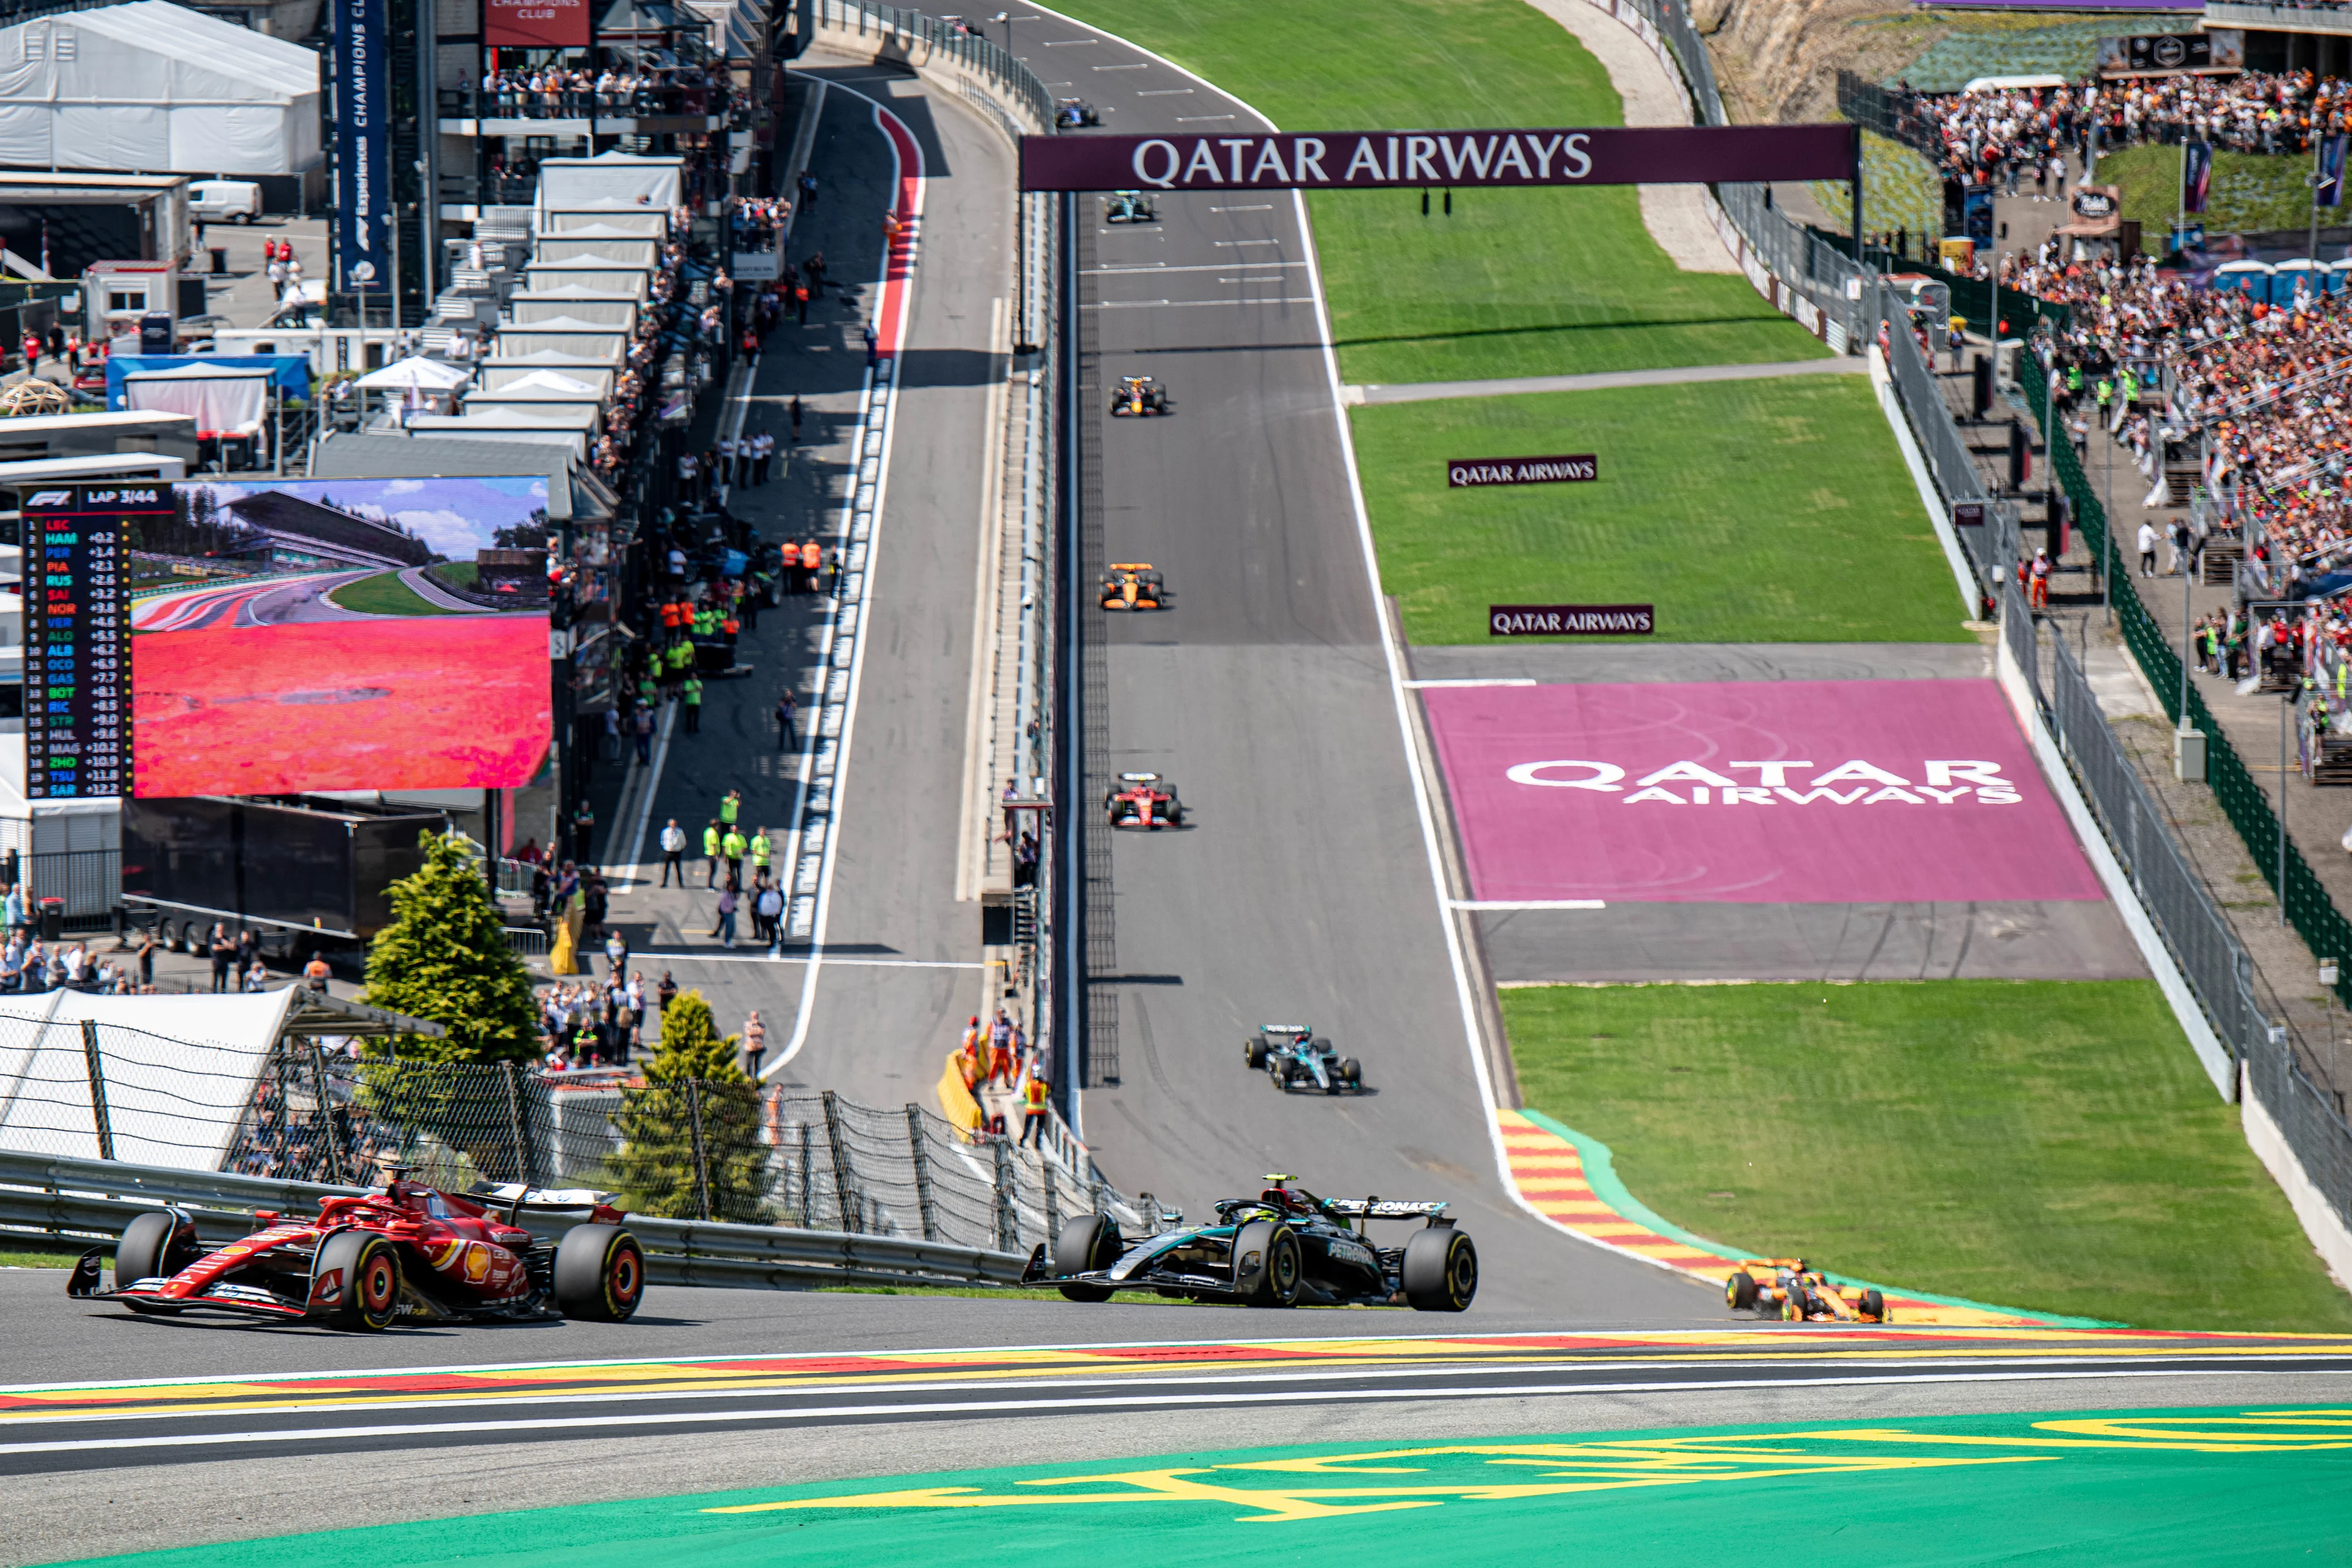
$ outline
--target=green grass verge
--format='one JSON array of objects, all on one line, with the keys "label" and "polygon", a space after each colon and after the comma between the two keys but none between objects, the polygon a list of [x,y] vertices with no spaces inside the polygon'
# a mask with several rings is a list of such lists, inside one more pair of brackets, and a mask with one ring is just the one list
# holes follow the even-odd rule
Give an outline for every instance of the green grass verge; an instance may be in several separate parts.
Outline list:
[{"label": "green grass verge", "polygon": [[437,616],[456,613],[429,603],[401,581],[397,573],[387,571],[359,580],[331,592],[328,598],[340,607],[357,613],[390,616]]},{"label": "green grass verge", "polygon": [[[2217,153],[2203,225],[2209,235],[2298,229],[2307,226],[2311,216],[2310,194],[2304,181],[2311,167],[2310,158],[2225,152]],[[2143,251],[2160,255],[2177,216],[2181,151],[2178,146],[2140,146],[2105,154],[2099,161],[2099,180],[2121,188],[2123,216],[2141,222]],[[2322,212],[2322,223],[2331,226],[2342,220],[2342,212]]]},{"label": "green grass verge", "polygon": [[[1837,374],[1364,406],[1351,410],[1360,465],[1387,591],[1398,599],[1408,640],[1420,645],[1486,641],[1492,603],[1652,603],[1658,605],[1658,636],[1671,641],[1967,641],[1950,572],[1864,376]],[[1444,464],[1456,458],[1590,452],[1599,455],[1600,479],[1591,483],[1448,489]]]},{"label": "green grass verge", "polygon": [[1801,1254],[1832,1269],[1906,1287],[2027,1309],[2169,1329],[2352,1331],[2352,1297],[2332,1283],[2274,1184],[2245,1146],[2236,1110],[2218,1100],[2152,982],[1948,983],[1511,988],[1500,999],[1526,1103],[1611,1146],[1626,1187],[1672,1222],[1716,1240],[1770,1256]]},{"label": "green grass verge", "polygon": [[[1350,382],[1395,384],[1712,363],[1797,361],[1827,353],[1808,332],[1777,314],[1739,275],[1680,273],[1646,233],[1633,187],[1456,191],[1451,217],[1436,201],[1423,217],[1418,190],[1319,195],[1310,205],[1343,375]],[[1568,31],[1521,0],[1388,0],[1376,6],[1316,0],[1269,7],[1251,0],[1169,0],[1143,9],[1100,0],[1075,0],[1057,8],[1160,53],[1244,99],[1286,130],[1621,125],[1622,107],[1603,68]]]},{"label": "green grass verge", "polygon": [[0,1248],[0,1268],[69,1268],[76,1263],[85,1248],[79,1246],[56,1247],[56,1248],[19,1247]]}]

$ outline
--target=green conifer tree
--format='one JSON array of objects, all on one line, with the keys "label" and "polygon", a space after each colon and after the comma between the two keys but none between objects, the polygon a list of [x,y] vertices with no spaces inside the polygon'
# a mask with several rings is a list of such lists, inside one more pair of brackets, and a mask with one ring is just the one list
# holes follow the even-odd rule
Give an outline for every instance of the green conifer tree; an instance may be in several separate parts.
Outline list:
[{"label": "green conifer tree", "polygon": [[457,841],[429,832],[420,836],[426,858],[424,867],[389,889],[395,918],[371,943],[362,999],[366,1004],[445,1026],[446,1036],[403,1040],[400,1055],[446,1063],[528,1062],[538,1054],[538,1023],[530,974],[506,942],[503,920],[478,869]]},{"label": "green conifer tree", "polygon": [[[709,1184],[708,1218],[741,1223],[767,1223],[772,1216],[766,1204],[768,1150],[759,1138],[761,1104],[758,1089],[737,1065],[740,1037],[719,1035],[709,1004],[695,990],[677,994],[663,1014],[659,1045],[643,1087],[626,1089],[615,1120],[625,1142],[606,1169],[607,1180],[629,1212],[668,1217],[705,1217],[702,1185]],[[703,1157],[697,1170],[695,1122],[698,1111]]]}]

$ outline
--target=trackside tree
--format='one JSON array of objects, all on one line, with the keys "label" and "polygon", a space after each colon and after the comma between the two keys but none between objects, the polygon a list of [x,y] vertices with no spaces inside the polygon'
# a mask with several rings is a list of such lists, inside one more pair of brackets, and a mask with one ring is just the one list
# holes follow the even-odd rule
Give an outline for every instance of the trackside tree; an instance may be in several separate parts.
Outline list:
[{"label": "trackside tree", "polygon": [[394,920],[374,937],[368,956],[363,1003],[444,1026],[445,1037],[404,1039],[400,1054],[438,1063],[528,1062],[534,1057],[537,1027],[530,975],[506,942],[503,919],[460,840],[428,833],[419,836],[427,858],[421,869],[390,888]]},{"label": "trackside tree", "polygon": [[626,1090],[614,1121],[625,1142],[605,1170],[606,1181],[630,1212],[667,1217],[700,1217],[744,1223],[767,1223],[772,1217],[765,1204],[767,1150],[760,1141],[760,1100],[757,1088],[736,1064],[740,1037],[719,1035],[710,1006],[697,990],[677,994],[663,1013],[659,1045],[642,1088]]}]

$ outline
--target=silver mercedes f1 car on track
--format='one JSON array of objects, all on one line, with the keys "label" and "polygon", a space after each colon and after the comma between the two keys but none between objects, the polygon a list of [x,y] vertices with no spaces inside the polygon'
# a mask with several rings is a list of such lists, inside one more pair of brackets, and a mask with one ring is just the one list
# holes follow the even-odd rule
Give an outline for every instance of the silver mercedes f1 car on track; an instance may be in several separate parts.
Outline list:
[{"label": "silver mercedes f1 car on track", "polygon": [[[1053,1285],[1072,1300],[1101,1302],[1121,1289],[1154,1292],[1164,1297],[1268,1307],[1304,1305],[1394,1305],[1426,1311],[1461,1311],[1472,1304],[1478,1280],[1477,1250],[1445,1212],[1446,1203],[1319,1198],[1275,1173],[1257,1198],[1219,1201],[1214,1223],[1128,1242],[1109,1215],[1087,1213],[1066,1221],[1052,1243],[1036,1247],[1021,1279],[1024,1285]],[[1366,1221],[1418,1219],[1426,1223],[1398,1247],[1375,1246],[1367,1234]]]}]

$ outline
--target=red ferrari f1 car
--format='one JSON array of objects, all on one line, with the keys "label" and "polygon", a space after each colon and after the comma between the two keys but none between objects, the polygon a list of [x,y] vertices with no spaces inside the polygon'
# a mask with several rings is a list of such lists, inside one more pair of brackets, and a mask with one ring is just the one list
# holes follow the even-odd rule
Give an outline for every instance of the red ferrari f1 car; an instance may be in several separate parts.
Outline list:
[{"label": "red ferrari f1 car", "polygon": [[1155,773],[1121,773],[1116,784],[1105,795],[1105,808],[1109,826],[1136,826],[1155,829],[1164,826],[1182,826],[1183,810],[1174,784]]},{"label": "red ferrari f1 car", "polygon": [[[588,1194],[545,1194],[507,1187],[487,1203],[406,1181],[404,1167],[385,1167],[383,1188],[362,1195],[325,1197],[316,1219],[286,1219],[266,1211],[256,1214],[264,1228],[229,1245],[208,1250],[199,1242],[192,1215],[177,1208],[138,1215],[115,1246],[115,1288],[104,1289],[102,1247],[83,1254],[68,1284],[69,1297],[119,1300],[136,1313],[173,1315],[193,1309],[212,1309],[281,1321],[316,1321],[352,1330],[378,1331],[400,1322],[563,1317],[621,1322],[636,1311],[646,1280],[643,1250],[616,1211]],[[517,1224],[523,1209],[587,1211],[587,1218],[549,1247]]]}]

